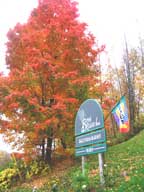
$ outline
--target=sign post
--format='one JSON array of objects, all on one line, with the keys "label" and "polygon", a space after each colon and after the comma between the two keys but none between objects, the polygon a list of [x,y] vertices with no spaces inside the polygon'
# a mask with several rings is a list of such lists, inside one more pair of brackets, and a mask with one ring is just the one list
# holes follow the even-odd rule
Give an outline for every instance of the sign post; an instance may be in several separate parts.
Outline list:
[{"label": "sign post", "polygon": [[98,153],[99,166],[100,176],[100,182],[102,186],[105,184],[104,176],[103,165],[103,158],[102,153]]},{"label": "sign post", "polygon": [[104,182],[103,165],[103,158],[102,153],[106,151],[106,132],[104,128],[104,119],[102,110],[100,104],[94,99],[89,99],[84,102],[83,102],[78,111],[76,116],[75,123],[75,145],[76,147],[75,152],[76,156],[82,156],[82,170],[83,176],[85,173],[84,167],[85,161],[85,156],[87,155],[94,154],[98,154],[99,165],[100,175],[100,179],[101,185],[104,185],[105,181]]},{"label": "sign post", "polygon": [[85,156],[82,156],[82,174],[85,175]]}]

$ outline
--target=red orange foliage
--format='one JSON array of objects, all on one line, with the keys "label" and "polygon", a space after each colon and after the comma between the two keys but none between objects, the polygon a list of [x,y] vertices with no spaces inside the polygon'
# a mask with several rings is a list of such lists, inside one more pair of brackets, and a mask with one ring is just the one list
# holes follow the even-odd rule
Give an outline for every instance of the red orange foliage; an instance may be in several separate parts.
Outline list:
[{"label": "red orange foliage", "polygon": [[0,80],[3,81],[0,92],[1,106],[1,113],[5,115],[6,119],[1,118],[2,131],[9,129],[25,133],[27,139],[23,141],[25,149],[29,146],[34,147],[38,145],[45,148],[46,154],[51,155],[52,140],[55,138],[63,139],[65,143],[72,143],[73,139],[73,132],[74,116],[79,105],[82,101],[88,97],[88,91],[95,81],[92,70],[93,63],[97,60],[97,55],[102,51],[104,47],[100,48],[96,46],[94,36],[88,32],[86,23],[81,23],[78,19],[78,11],[76,6],[76,2],[69,0],[40,0],[37,8],[32,11],[27,23],[22,25],[18,23],[15,27],[8,32],[7,53],[6,58],[7,66],[10,71],[8,76]]}]

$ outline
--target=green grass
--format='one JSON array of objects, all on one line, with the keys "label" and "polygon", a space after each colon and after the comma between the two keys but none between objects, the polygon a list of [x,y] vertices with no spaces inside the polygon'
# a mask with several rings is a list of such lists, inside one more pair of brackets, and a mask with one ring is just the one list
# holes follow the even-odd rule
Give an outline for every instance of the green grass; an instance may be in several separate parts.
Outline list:
[{"label": "green grass", "polygon": [[[115,192],[143,192],[144,190],[144,137],[144,131],[141,131],[139,134],[129,140],[122,143],[108,148],[107,152],[105,154],[105,164],[104,168],[105,182],[105,187],[103,188],[100,187],[100,183],[99,172],[92,180],[91,185],[93,185],[96,189],[96,191]],[[98,168],[98,159],[97,155],[93,155],[88,157],[88,162],[86,166],[87,166],[89,170],[97,170]]]},{"label": "green grass", "polygon": [[[144,191],[144,188],[140,190],[140,184],[142,188],[143,187],[141,183],[141,182],[144,178],[143,174],[144,170],[144,131],[141,131],[140,133],[131,139],[121,144],[119,144],[109,148],[107,152],[105,157],[106,161],[106,165],[107,165],[105,170],[106,178],[106,185],[107,191],[124,191],[124,186],[126,186],[126,191],[136,192],[137,191]],[[132,186],[134,186],[138,189],[137,190],[132,188]],[[138,184],[139,187],[137,187]]]},{"label": "green grass", "polygon": [[[117,145],[108,148],[107,152],[105,154],[105,165],[104,169],[105,181],[105,186],[103,187],[100,186],[100,180],[98,170],[98,156],[96,155],[89,156],[86,165],[86,170],[87,174],[84,178],[81,174],[81,170],[80,165],[81,158],[76,158],[78,163],[76,163],[75,167],[71,168],[64,173],[63,176],[59,178],[56,176],[46,183],[42,188],[37,191],[40,192],[50,191],[69,192],[73,192],[90,191],[90,189],[94,189],[98,192],[143,192],[144,190],[144,135],[144,131],[141,131],[139,134],[127,141]],[[92,177],[89,176],[92,170],[96,170],[96,174]],[[52,191],[52,187],[55,181],[57,185],[57,189],[53,190]],[[16,190],[12,192],[22,191],[22,188],[20,190]],[[84,186],[86,186],[86,190],[83,189]],[[28,192],[31,189],[27,189]]]}]

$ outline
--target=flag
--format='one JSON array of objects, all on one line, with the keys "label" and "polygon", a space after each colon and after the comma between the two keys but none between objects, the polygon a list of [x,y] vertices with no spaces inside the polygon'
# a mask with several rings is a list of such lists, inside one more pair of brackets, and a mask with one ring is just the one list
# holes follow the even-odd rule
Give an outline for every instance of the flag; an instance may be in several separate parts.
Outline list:
[{"label": "flag", "polygon": [[119,128],[121,133],[126,133],[128,132],[130,128],[129,124],[128,111],[127,107],[126,102],[125,96],[122,96],[120,100],[114,108],[113,107],[112,113],[117,124]]}]

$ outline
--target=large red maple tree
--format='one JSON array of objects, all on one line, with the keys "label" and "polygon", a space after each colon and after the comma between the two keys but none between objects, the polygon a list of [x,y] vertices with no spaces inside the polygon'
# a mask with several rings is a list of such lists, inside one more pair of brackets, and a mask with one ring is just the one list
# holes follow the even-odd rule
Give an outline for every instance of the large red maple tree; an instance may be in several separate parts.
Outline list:
[{"label": "large red maple tree", "polygon": [[33,10],[27,22],[23,25],[17,24],[14,29],[9,30],[8,37],[6,59],[6,64],[10,71],[7,77],[1,77],[2,85],[0,90],[1,110],[1,131],[7,133],[14,131],[13,133],[22,133],[24,138],[22,142],[24,150],[30,152],[30,149],[35,149],[40,146],[42,157],[50,163],[52,152],[54,139],[56,138],[60,140],[63,147],[65,148],[74,144],[73,140],[74,136],[74,117],[79,104],[88,97],[89,88],[94,83],[92,66],[97,59],[97,56],[101,50],[96,45],[94,36],[88,32],[87,25],[78,20],[78,11],[76,2],[69,0],[39,0],[39,4],[37,8]]}]

